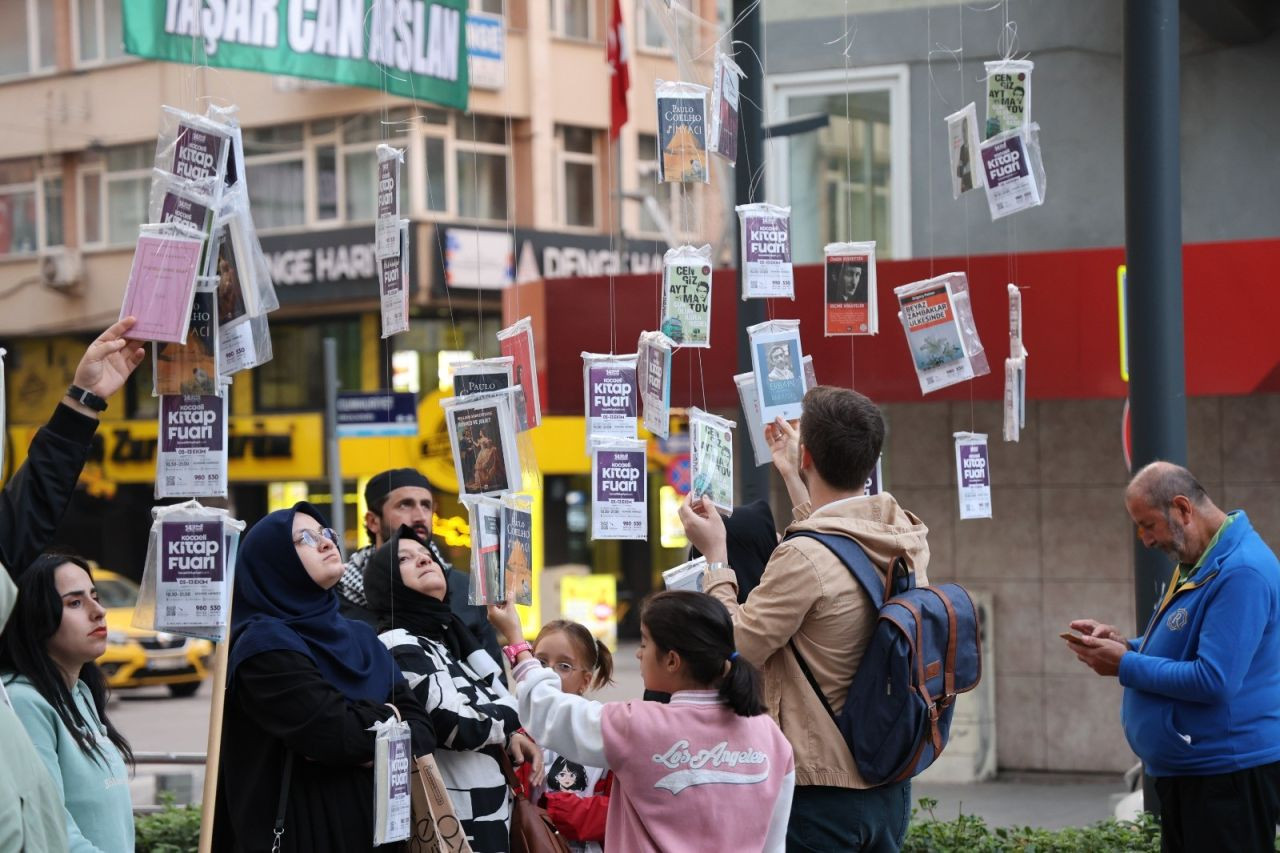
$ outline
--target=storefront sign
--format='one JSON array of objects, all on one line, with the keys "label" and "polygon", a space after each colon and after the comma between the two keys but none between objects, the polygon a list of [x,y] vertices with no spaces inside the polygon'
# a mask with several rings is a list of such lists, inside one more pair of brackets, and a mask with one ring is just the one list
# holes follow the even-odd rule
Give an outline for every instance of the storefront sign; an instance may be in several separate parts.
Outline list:
[{"label": "storefront sign", "polygon": [[157,0],[123,3],[125,52],[134,56],[186,64],[198,64],[319,80],[343,85],[360,86],[465,111],[468,98],[465,20],[468,0],[274,0],[270,2],[225,3],[200,0]]},{"label": "storefront sign", "polygon": [[513,232],[461,227],[442,226],[443,232],[440,242],[446,250],[437,257],[438,280],[452,287],[501,289],[513,283],[525,283],[539,280],[654,273],[662,270],[662,255],[667,247],[658,241],[610,239],[609,235],[559,233],[517,229]]},{"label": "storefront sign", "polygon": [[368,392],[340,392],[337,401],[337,433],[339,437],[365,437],[416,436],[418,432],[415,394],[386,391]]},{"label": "storefront sign", "polygon": [[470,86],[475,89],[499,90],[505,82],[504,56],[505,52],[505,35],[502,15],[480,12],[470,12],[467,16],[467,44]]},{"label": "storefront sign", "polygon": [[[373,227],[362,227],[311,231],[263,236],[261,241],[281,305],[309,305],[327,302],[369,301],[376,304],[380,297]],[[413,228],[410,228],[410,255],[414,251]],[[411,271],[410,289],[412,293],[413,284]]]}]

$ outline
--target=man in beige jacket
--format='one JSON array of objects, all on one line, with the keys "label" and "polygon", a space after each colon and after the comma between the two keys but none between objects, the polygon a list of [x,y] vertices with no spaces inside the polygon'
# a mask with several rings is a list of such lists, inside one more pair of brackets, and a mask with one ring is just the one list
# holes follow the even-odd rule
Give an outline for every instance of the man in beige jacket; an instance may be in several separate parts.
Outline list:
[{"label": "man in beige jacket", "polygon": [[[703,588],[724,603],[734,618],[737,652],[763,672],[765,704],[795,749],[796,786],[787,838],[788,851],[897,851],[905,836],[910,810],[910,781],[872,788],[860,777],[848,748],[823,703],[804,676],[789,643],[793,642],[820,686],[833,713],[839,713],[878,616],[869,597],[837,557],[821,543],[807,536],[782,541],[771,557],[758,587],[739,606],[734,571],[726,563],[724,523],[708,501],[691,498],[679,510],[689,541],[709,560]],[[880,454],[885,430],[881,411],[867,397],[850,390],[821,385],[806,394],[798,430],[780,419],[766,429],[774,461],[793,501],[795,519],[786,532],[809,531],[844,535],[856,540],[876,567],[885,572],[895,557],[903,556],[918,585],[927,584],[927,527],[888,494],[864,496],[865,483]]]}]

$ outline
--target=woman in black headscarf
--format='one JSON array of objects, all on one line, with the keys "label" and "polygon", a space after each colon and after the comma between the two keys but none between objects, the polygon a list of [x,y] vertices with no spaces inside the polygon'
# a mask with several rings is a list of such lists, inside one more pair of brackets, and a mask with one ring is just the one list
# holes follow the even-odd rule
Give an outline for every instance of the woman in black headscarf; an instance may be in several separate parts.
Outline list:
[{"label": "woman in black headscarf", "polygon": [[391,703],[410,725],[415,756],[435,748],[430,722],[389,655],[367,625],[340,617],[334,588],[344,568],[335,535],[314,507],[305,502],[267,515],[243,538],[236,561],[226,704],[223,723],[213,848],[222,851],[270,851],[285,787],[282,851],[355,851],[372,850],[375,735],[370,726],[394,717]]},{"label": "woman in black headscarf", "polygon": [[414,692],[428,712],[440,746],[434,755],[459,819],[475,853],[509,850],[510,799],[498,751],[508,749],[514,763],[531,760],[535,778],[541,775],[542,753],[527,736],[521,734],[516,701],[499,680],[500,669],[446,602],[446,580],[426,544],[408,526],[402,526],[370,558],[365,568],[364,588],[370,610],[379,617],[381,642],[389,649]]}]

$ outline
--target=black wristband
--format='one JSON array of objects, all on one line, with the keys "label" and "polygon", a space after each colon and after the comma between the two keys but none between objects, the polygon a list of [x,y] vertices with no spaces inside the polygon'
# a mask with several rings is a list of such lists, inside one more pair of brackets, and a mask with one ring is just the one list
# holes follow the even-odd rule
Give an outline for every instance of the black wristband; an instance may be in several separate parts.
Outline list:
[{"label": "black wristband", "polygon": [[71,384],[66,391],[68,397],[97,412],[102,412],[106,410],[108,406],[107,401],[97,395],[74,384]]}]

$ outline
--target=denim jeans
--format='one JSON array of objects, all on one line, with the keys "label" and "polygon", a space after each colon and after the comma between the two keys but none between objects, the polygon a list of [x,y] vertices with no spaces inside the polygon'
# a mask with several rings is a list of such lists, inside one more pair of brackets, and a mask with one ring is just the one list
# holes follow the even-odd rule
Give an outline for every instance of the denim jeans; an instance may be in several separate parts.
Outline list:
[{"label": "denim jeans", "polygon": [[896,853],[904,841],[909,821],[911,785],[909,781],[863,790],[823,786],[799,786],[795,788],[785,847],[789,853],[806,853],[810,851],[866,851],[870,853]]}]

